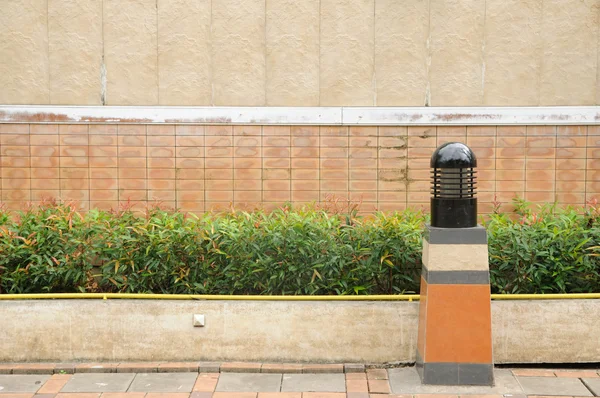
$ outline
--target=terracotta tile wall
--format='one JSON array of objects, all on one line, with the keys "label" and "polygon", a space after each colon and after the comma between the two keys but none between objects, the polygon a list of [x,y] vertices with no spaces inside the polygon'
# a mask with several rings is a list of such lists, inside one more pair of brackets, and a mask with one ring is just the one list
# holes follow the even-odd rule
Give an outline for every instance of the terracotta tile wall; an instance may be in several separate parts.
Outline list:
[{"label": "terracotta tile wall", "polygon": [[148,201],[160,201],[165,205],[186,211],[199,212],[229,208],[232,202],[236,208],[252,209],[257,206],[272,208],[285,202],[302,203],[325,200],[329,194],[361,201],[363,212],[398,210],[411,206],[428,208],[429,198],[429,159],[436,146],[448,141],[466,142],[478,157],[480,213],[490,212],[494,195],[505,204],[516,194],[530,201],[582,205],[588,200],[600,199],[600,126],[383,127],[289,126],[113,125],[0,124],[1,200],[12,210],[47,197],[77,200],[83,210],[94,208],[108,209],[128,200],[134,201],[139,209]]}]

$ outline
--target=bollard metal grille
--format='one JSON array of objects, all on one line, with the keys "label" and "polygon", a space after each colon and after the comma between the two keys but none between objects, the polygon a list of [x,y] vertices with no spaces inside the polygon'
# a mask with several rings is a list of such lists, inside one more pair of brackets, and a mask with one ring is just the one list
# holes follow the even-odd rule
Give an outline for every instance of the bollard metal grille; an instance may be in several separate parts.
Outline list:
[{"label": "bollard metal grille", "polygon": [[476,198],[476,172],[474,168],[466,168],[450,169],[434,168],[431,172],[431,193],[434,198],[451,198],[455,199]]}]

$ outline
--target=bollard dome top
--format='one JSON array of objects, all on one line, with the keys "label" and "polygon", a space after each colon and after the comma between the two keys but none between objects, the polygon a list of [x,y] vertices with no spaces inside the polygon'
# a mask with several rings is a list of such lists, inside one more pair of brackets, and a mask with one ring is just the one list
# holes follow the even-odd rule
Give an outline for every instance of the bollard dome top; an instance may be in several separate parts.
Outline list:
[{"label": "bollard dome top", "polygon": [[475,155],[471,149],[464,144],[457,142],[449,142],[451,143],[446,143],[438,147],[431,157],[430,166],[432,168],[439,168],[443,169],[456,168],[469,168],[477,166],[477,161]]}]

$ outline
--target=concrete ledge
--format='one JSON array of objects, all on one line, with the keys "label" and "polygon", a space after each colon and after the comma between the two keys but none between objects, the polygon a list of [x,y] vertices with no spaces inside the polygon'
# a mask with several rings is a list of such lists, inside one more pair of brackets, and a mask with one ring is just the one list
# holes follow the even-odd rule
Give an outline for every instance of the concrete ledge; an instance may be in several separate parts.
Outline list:
[{"label": "concrete ledge", "polygon": [[[0,301],[0,362],[69,362],[96,361],[109,363],[147,361],[230,361],[284,363],[288,362],[357,363],[415,362],[419,302],[343,302],[213,301],[94,300]],[[494,363],[550,363],[597,362],[600,357],[600,339],[594,338],[594,332],[600,329],[600,300],[542,300],[538,301],[492,301]],[[205,314],[206,326],[198,329],[192,326],[192,314]]]},{"label": "concrete ledge", "polygon": [[225,124],[280,125],[399,125],[413,126],[434,125],[458,125],[462,126],[483,125],[595,125],[600,124],[600,106],[515,107],[189,107],[167,106],[102,106],[2,105],[0,109],[0,123],[42,123],[65,124],[81,123],[156,124]]}]

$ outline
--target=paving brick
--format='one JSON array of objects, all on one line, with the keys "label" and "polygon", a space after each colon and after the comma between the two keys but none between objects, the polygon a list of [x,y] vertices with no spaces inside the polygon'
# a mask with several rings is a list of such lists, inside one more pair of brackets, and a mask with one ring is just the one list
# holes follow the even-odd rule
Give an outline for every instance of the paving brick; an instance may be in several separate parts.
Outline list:
[{"label": "paving brick", "polygon": [[223,392],[277,392],[281,391],[281,384],[282,374],[243,373],[225,373],[220,376],[216,387],[216,391]]},{"label": "paving brick", "polygon": [[163,392],[164,393],[148,393],[146,394],[146,398],[188,398],[190,394],[186,393],[182,393],[172,392],[167,393]]},{"label": "paving brick", "polygon": [[346,373],[345,378],[346,376],[346,380],[367,380],[367,376],[366,373]]},{"label": "paving brick", "polygon": [[596,396],[600,396],[600,378],[583,378],[582,381],[589,390]]},{"label": "paving brick", "polygon": [[386,369],[367,369],[366,373],[369,380],[387,380],[388,378],[388,374]]},{"label": "paving brick", "polygon": [[[346,394],[346,398],[368,398],[370,397],[368,392],[347,392]],[[377,397],[381,398],[386,397],[382,394],[378,394]],[[393,397],[389,397],[387,398],[391,398]],[[412,398],[412,396],[409,397]]]},{"label": "paving brick", "polygon": [[0,390],[3,393],[34,393],[49,379],[49,375],[0,375]]},{"label": "paving brick", "polygon": [[512,371],[513,375],[517,376],[536,377],[556,377],[554,371],[550,370],[540,369],[513,369]]},{"label": "paving brick", "polygon": [[158,372],[158,368],[160,364],[157,362],[140,362],[138,363],[120,363],[116,368],[117,373],[153,373]]},{"label": "paving brick", "polygon": [[198,372],[198,362],[171,362],[169,363],[163,363],[158,366],[158,373],[170,373],[193,372]]},{"label": "paving brick", "polygon": [[99,398],[101,394],[99,393],[58,393],[55,398]]},{"label": "paving brick", "polygon": [[255,363],[233,362],[226,363],[222,363],[220,368],[221,372],[247,373],[259,373],[262,365],[261,363]]},{"label": "paving brick", "polygon": [[194,391],[190,394],[190,398],[212,398],[213,393],[212,392]]},{"label": "paving brick", "polygon": [[80,393],[103,392],[126,392],[131,383],[134,378],[135,374],[131,373],[111,373],[107,374],[101,373],[92,373],[88,374],[84,373],[77,373],[70,378],[64,386],[61,391],[68,393]]},{"label": "paving brick", "polygon": [[368,382],[368,388],[370,393],[374,393],[389,394],[390,392],[390,386],[388,380],[381,380],[369,379]]},{"label": "paving brick", "polygon": [[255,392],[217,392],[213,393],[212,398],[257,398],[257,393]]},{"label": "paving brick", "polygon": [[365,365],[363,364],[344,364],[344,372],[347,373],[364,373],[365,371]]},{"label": "paving brick", "polygon": [[185,373],[140,373],[136,375],[128,390],[130,392],[191,392],[197,378],[197,374],[189,372]]},{"label": "paving brick", "polygon": [[579,379],[573,378],[565,378],[535,377],[529,376],[531,377],[518,377],[518,380],[522,387],[526,395],[554,395],[577,396],[593,396]]},{"label": "paving brick", "polygon": [[219,377],[219,373],[202,373],[198,375],[198,376],[193,387],[192,391],[203,392],[213,392],[218,382]]},{"label": "paving brick", "polygon": [[102,393],[101,398],[144,398],[146,394],[147,393],[139,392],[105,392],[107,393]]},{"label": "paving brick", "polygon": [[346,398],[346,394],[345,393],[341,393],[315,392],[307,392],[302,394],[302,398]]},{"label": "paving brick", "polygon": [[303,366],[303,373],[308,373],[312,374],[319,373],[344,373],[344,368],[343,364],[318,364],[314,365],[308,364]]},{"label": "paving brick", "polygon": [[75,367],[75,373],[116,373],[116,371],[118,364],[114,363],[85,363],[81,364],[77,364]]},{"label": "paving brick", "polygon": [[52,374],[55,366],[55,364],[51,363],[25,363],[23,364],[14,364],[12,374]]},{"label": "paving brick", "polygon": [[38,390],[38,394],[55,394],[60,392],[60,391],[69,380],[73,376],[66,374],[53,374],[47,382]]},{"label": "paving brick", "polygon": [[300,398],[302,397],[302,393],[298,392],[261,392],[259,393],[258,394],[258,398]]},{"label": "paving brick", "polygon": [[[370,398],[413,398],[413,395],[407,394],[369,394]],[[454,396],[435,394],[421,394],[424,395],[428,395],[432,398],[435,398],[452,397],[454,398],[458,396]],[[475,397],[470,395],[469,394],[468,398]],[[365,394],[363,393],[353,393],[356,394]],[[354,398],[349,396],[348,396],[348,398]],[[363,398],[361,397],[355,397],[358,398]],[[510,397],[513,398],[517,398],[515,397]],[[347,394],[350,395],[350,393]]]},{"label": "paving brick", "polygon": [[198,365],[198,371],[201,373],[219,373],[221,364],[217,362],[199,362]]},{"label": "paving brick", "polygon": [[596,378],[600,377],[597,373],[596,371],[592,370],[567,370],[565,371],[556,371],[554,372],[557,377],[563,377],[584,378]]},{"label": "paving brick", "polygon": [[0,364],[0,375],[5,374],[12,374],[13,366],[12,364]]},{"label": "paving brick", "polygon": [[[33,395],[33,398],[55,398],[56,394],[52,393],[46,393],[42,394],[36,393],[37,394]],[[1,394],[0,394],[1,397],[3,395]]]},{"label": "paving brick", "polygon": [[416,398],[458,398],[458,395],[442,394],[417,394],[413,396]]},{"label": "paving brick", "polygon": [[284,374],[281,392],[346,392],[345,378],[343,374]]},{"label": "paving brick", "polygon": [[346,391],[349,392],[369,392],[369,390],[367,380],[346,380]]},{"label": "paving brick", "polygon": [[34,397],[34,394],[30,393],[0,393],[0,397],[3,398],[30,398]]}]

